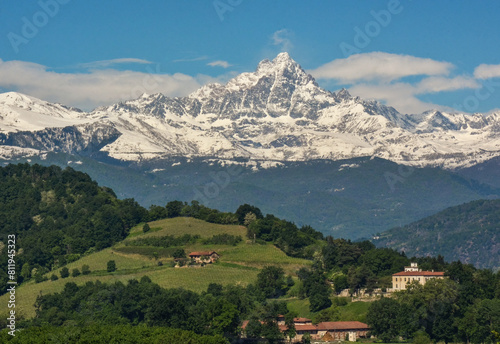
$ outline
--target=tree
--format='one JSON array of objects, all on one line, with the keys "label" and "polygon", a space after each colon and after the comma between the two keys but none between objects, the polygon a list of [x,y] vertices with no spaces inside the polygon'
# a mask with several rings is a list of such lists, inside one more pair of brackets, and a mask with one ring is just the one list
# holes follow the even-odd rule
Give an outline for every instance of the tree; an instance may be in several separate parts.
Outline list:
[{"label": "tree", "polygon": [[371,328],[371,332],[380,339],[385,342],[392,341],[399,333],[399,329],[397,325],[397,318],[400,306],[397,300],[382,297],[381,299],[372,303],[369,308],[366,319]]},{"label": "tree", "polygon": [[223,291],[223,287],[221,284],[215,283],[209,283],[207,290],[207,293],[217,297],[220,296],[222,296]]},{"label": "tree", "polygon": [[256,221],[257,218],[255,214],[251,212],[250,212],[246,214],[244,218],[244,223],[242,223],[246,226],[250,225],[252,222]]},{"label": "tree", "polygon": [[144,224],[142,229],[143,233],[147,233],[151,229],[148,223],[146,223]]},{"label": "tree", "polygon": [[167,216],[170,218],[177,217],[181,215],[182,208],[184,207],[184,203],[180,201],[172,201],[168,203],[167,202],[166,208],[167,212]]},{"label": "tree", "polygon": [[334,289],[337,294],[340,294],[342,291],[343,290],[348,288],[349,286],[348,280],[347,276],[343,274],[338,274],[340,275],[336,275],[333,279]]},{"label": "tree", "polygon": [[53,281],[58,280],[58,278],[56,274],[52,274],[50,279]]},{"label": "tree", "polygon": [[316,284],[309,290],[310,312],[316,312],[329,307],[333,304],[330,299],[330,289],[328,285],[323,281],[322,283]]},{"label": "tree", "polygon": [[257,286],[263,293],[267,298],[275,298],[285,294],[286,289],[285,274],[283,269],[279,267],[273,266],[265,266],[257,276]]},{"label": "tree", "polygon": [[111,260],[107,262],[107,272],[112,272],[116,271],[116,264],[114,260]]},{"label": "tree", "polygon": [[80,271],[76,268],[75,267],[72,271],[72,277],[76,277],[80,275]]},{"label": "tree", "polygon": [[263,219],[263,217],[262,213],[260,209],[254,206],[252,206],[248,204],[244,204],[244,205],[239,206],[235,213],[238,219],[239,224],[243,225],[245,220],[245,216],[249,213],[253,213],[256,217],[258,219]]},{"label": "tree", "polygon": [[254,316],[249,321],[245,329],[246,334],[248,338],[255,339],[260,338],[262,334],[262,325],[258,318]]},{"label": "tree", "polygon": [[83,275],[87,275],[91,273],[89,265],[85,264],[82,267],[82,273]]},{"label": "tree", "polygon": [[29,263],[24,263],[21,270],[21,275],[23,278],[23,280],[29,280],[27,279],[31,278],[31,268]]},{"label": "tree", "polygon": [[65,278],[69,277],[70,273],[69,274],[69,269],[67,267],[63,267],[60,272],[61,278]]},{"label": "tree", "polygon": [[180,248],[176,249],[175,249],[172,254],[172,257],[176,259],[182,258],[186,258],[186,254],[184,250]]},{"label": "tree", "polygon": [[296,330],[295,326],[294,319],[297,315],[297,314],[293,312],[290,312],[285,315],[285,325],[287,328],[284,333],[289,339],[291,343],[294,337],[295,339],[296,334]]}]

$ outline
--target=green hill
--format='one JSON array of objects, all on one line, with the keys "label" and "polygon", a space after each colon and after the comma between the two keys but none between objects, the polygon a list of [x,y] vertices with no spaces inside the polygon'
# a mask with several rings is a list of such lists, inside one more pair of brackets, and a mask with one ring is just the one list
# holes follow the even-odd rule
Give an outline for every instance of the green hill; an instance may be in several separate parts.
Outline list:
[{"label": "green hill", "polygon": [[[48,280],[38,283],[32,280],[20,286],[16,294],[17,303],[16,308],[18,312],[31,319],[35,314],[34,304],[38,295],[61,292],[67,282],[74,282],[79,286],[91,281],[114,282],[119,281],[126,282],[131,279],[139,279],[143,276],[147,276],[155,283],[165,288],[176,288],[180,287],[197,292],[206,291],[209,283],[218,283],[224,285],[243,285],[254,284],[261,268],[267,265],[281,266],[288,274],[293,275],[302,267],[312,265],[310,260],[290,257],[270,243],[254,244],[245,240],[235,245],[219,245],[204,244],[202,239],[206,239],[218,234],[226,234],[245,237],[246,229],[238,225],[225,225],[215,224],[192,218],[179,217],[149,222],[151,229],[147,234],[142,232],[142,224],[131,229],[128,238],[107,249],[87,255],[66,265],[70,272],[74,269],[81,269],[83,265],[88,265],[91,271],[89,275],[80,275],[76,277],[60,278],[61,267],[45,274]],[[161,248],[154,246],[126,246],[129,242],[144,238],[159,238],[170,235],[180,237],[185,234],[199,235],[201,239],[181,247],[185,252],[214,250],[222,256],[217,263],[203,266],[178,268],[173,267],[173,258],[168,254],[154,254],[161,252]],[[106,270],[108,260],[115,260],[117,270],[111,273]],[[2,295],[0,299],[0,304],[6,304],[9,295]],[[50,280],[52,274],[58,275],[58,279],[54,281]]]},{"label": "green hill", "polygon": [[457,260],[474,265],[479,268],[490,268],[497,271],[500,267],[500,262],[498,252],[500,229],[500,200],[479,200],[449,208],[434,215],[430,216],[406,226],[394,228],[381,234],[379,239],[373,241],[379,247],[388,247],[404,251],[409,256],[436,256],[440,254],[448,261]]}]

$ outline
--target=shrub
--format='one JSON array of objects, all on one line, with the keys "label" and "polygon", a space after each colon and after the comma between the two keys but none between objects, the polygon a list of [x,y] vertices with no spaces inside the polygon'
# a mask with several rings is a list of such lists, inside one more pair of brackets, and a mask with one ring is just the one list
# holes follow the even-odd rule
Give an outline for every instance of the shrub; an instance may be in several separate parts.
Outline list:
[{"label": "shrub", "polygon": [[108,272],[112,272],[116,271],[116,264],[114,260],[111,260],[107,262],[107,270]]},{"label": "shrub", "polygon": [[75,267],[72,271],[72,277],[76,277],[80,275],[81,274],[79,270],[76,268]]},{"label": "shrub", "polygon": [[60,272],[61,278],[65,278],[69,277],[69,271],[67,267],[63,267]]},{"label": "shrub", "polygon": [[91,273],[89,265],[86,264],[82,266],[82,273],[83,275],[87,275]]}]

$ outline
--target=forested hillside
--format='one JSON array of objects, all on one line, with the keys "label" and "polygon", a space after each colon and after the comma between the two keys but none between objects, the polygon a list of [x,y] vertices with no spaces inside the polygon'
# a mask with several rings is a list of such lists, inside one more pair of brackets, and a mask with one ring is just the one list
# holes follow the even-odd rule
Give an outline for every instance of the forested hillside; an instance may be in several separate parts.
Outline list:
[{"label": "forested hillside", "polygon": [[[85,174],[73,170],[26,164],[1,168],[0,203],[2,220],[0,230],[4,246],[8,235],[16,234],[16,276],[19,283],[16,287],[17,328],[24,330],[15,338],[2,331],[0,337],[11,339],[13,343],[27,343],[53,335],[64,342],[83,342],[94,335],[98,343],[104,342],[112,332],[123,342],[134,342],[133,338],[147,336],[153,341],[204,343],[237,342],[241,334],[238,328],[244,320],[250,320],[245,335],[251,338],[266,337],[271,344],[295,337],[295,331],[281,332],[276,321],[279,313],[290,319],[298,316],[311,318],[316,323],[323,321],[367,321],[380,339],[393,340],[399,337],[410,339],[423,335],[435,341],[468,340],[493,341],[492,329],[499,324],[500,273],[456,262],[446,262],[443,256],[410,258],[405,253],[389,248],[377,248],[369,241],[355,242],[322,234],[309,226],[298,226],[294,223],[262,212],[257,206],[241,204],[234,213],[211,209],[197,202],[174,201],[144,209],[133,200],[118,200],[111,189],[99,186]],[[347,288],[352,296],[362,289],[368,294],[391,287],[391,275],[401,270],[411,262],[418,262],[419,268],[446,272],[445,284],[412,289],[411,294],[400,293],[388,303],[384,298],[371,307],[365,302],[354,302],[336,295]],[[494,230],[497,203],[483,202],[480,219],[484,228]],[[190,252],[204,252],[215,250],[221,255],[218,261],[199,264],[186,256]],[[5,245],[2,249],[2,272],[6,271]],[[440,290],[446,291],[446,298],[433,301]],[[0,314],[0,325],[5,328],[7,315]],[[8,301],[8,294],[0,297],[1,305]],[[378,316],[386,306],[390,306],[383,317]],[[476,334],[468,331],[469,327],[477,329]],[[129,329],[121,331],[121,325],[128,325]]]},{"label": "forested hillside", "polygon": [[392,229],[382,234],[378,240],[374,241],[378,247],[389,247],[399,250],[404,250],[408,256],[435,256],[441,253],[447,261],[457,260],[468,263],[480,268],[491,268],[495,270],[500,269],[500,261],[499,257],[500,249],[500,200],[480,200],[449,208],[437,214],[405,226]]},{"label": "forested hillside", "polygon": [[[56,166],[46,167],[36,165],[20,164],[0,168],[0,241],[6,244],[8,235],[16,235],[16,247],[19,251],[15,259],[20,282],[32,274],[40,276],[45,272],[79,258],[84,253],[103,249],[125,238],[132,226],[144,220],[147,215],[147,210],[140,206],[132,199],[118,200],[111,188],[101,187],[86,174],[76,171],[69,167],[63,170]],[[0,283],[4,284],[7,280],[7,254],[3,253],[0,257]]]}]

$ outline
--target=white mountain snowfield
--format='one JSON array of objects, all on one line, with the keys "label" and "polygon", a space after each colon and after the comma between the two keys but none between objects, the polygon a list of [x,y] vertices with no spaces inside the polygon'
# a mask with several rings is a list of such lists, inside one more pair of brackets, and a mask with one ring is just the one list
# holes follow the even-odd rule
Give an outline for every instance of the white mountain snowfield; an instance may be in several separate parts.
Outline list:
[{"label": "white mountain snowfield", "polygon": [[404,115],[391,108],[376,102],[353,97],[345,90],[335,93],[324,90],[286,53],[281,53],[273,61],[263,60],[255,72],[240,74],[226,84],[208,84],[186,97],[168,98],[160,94],[144,95],[137,99],[95,109],[88,113],[58,104],[53,104],[28,96],[12,92],[0,94],[0,157],[6,159],[18,156],[31,156],[51,150],[71,153],[94,150],[106,152],[113,158],[132,162],[173,157],[203,157],[209,159],[230,160],[242,157],[263,162],[269,167],[280,161],[303,161],[315,159],[343,159],[366,156],[375,156],[403,164],[417,166],[436,166],[451,169],[471,166],[500,155],[500,111],[488,115],[476,114],[472,115],[431,111],[415,115]]}]

